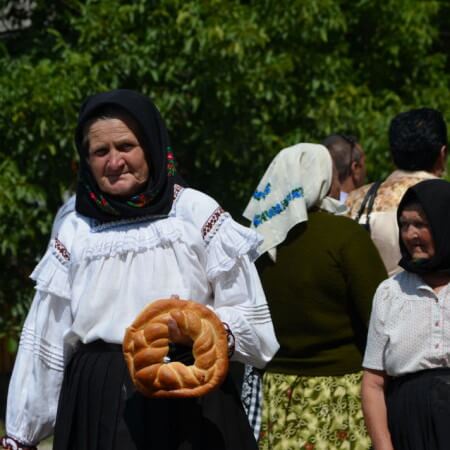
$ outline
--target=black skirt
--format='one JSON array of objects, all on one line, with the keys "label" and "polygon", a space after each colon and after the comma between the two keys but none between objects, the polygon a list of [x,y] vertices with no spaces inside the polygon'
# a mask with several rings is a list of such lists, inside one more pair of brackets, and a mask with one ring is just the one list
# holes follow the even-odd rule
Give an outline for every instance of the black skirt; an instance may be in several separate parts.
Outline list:
[{"label": "black skirt", "polygon": [[450,368],[426,370],[396,378],[390,380],[386,392],[389,429],[395,450],[450,450]]},{"label": "black skirt", "polygon": [[149,399],[137,392],[132,383],[122,353],[121,346],[98,341],[80,347],[66,368],[59,403],[54,436],[54,450],[238,450],[257,450],[257,445],[234,383],[228,377],[219,389],[200,398],[188,399]]}]

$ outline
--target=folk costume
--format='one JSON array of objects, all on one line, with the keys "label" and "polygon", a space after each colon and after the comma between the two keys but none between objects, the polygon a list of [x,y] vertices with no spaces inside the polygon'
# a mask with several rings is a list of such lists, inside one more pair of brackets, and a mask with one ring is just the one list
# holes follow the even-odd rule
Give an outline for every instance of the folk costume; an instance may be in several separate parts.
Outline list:
[{"label": "folk costume", "polygon": [[395,450],[442,450],[450,448],[450,430],[448,426],[450,418],[450,283],[436,293],[423,279],[421,275],[433,273],[450,273],[450,241],[447,236],[450,225],[450,182],[436,179],[420,182],[407,190],[398,207],[397,221],[406,205],[412,203],[421,205],[430,226],[436,254],[428,260],[413,260],[401,239],[399,243],[402,256],[399,264],[404,271],[385,281],[379,287],[375,296],[363,366],[367,369],[384,371],[390,377],[387,383],[386,401],[389,429]]},{"label": "folk costume", "polygon": [[339,202],[327,196],[332,181],[332,160],[326,148],[320,145],[300,144],[283,150],[275,157],[259,184],[244,214],[264,237],[262,250],[267,252],[256,261],[270,307],[275,328],[281,348],[266,368],[263,380],[264,398],[260,449],[369,449],[370,441],[365,429],[359,395],[362,355],[373,294],[377,286],[386,276],[383,264],[368,234],[362,227],[346,217],[341,216],[345,211]]},{"label": "folk costume", "polygon": [[[230,329],[235,339],[233,360],[263,368],[278,348],[267,304],[253,261],[261,239],[258,234],[238,224],[213,199],[198,191],[184,187],[182,179],[178,177],[166,129],[155,106],[145,97],[133,91],[117,90],[89,97],[81,108],[76,136],[81,168],[75,202],[71,201],[58,213],[48,249],[31,276],[36,283],[36,294],[25,323],[9,390],[6,422],[7,434],[23,444],[33,445],[54,432],[54,450],[147,449],[169,450],[208,449],[256,449],[256,443],[235,387],[228,377],[218,390],[196,399],[148,399],[137,392],[131,382],[121,350],[125,329],[150,301],[175,295],[210,306]],[[143,191],[131,198],[119,199],[100,191],[87,164],[83,138],[83,130],[89,120],[101,116],[103,109],[111,106],[121,109],[139,124],[139,140],[150,166],[150,177]]]}]

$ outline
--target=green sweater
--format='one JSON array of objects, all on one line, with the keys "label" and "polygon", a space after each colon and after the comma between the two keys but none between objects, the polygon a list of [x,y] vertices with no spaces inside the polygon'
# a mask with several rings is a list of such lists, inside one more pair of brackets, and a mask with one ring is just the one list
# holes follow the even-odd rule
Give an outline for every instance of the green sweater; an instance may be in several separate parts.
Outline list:
[{"label": "green sweater", "polygon": [[273,264],[266,254],[257,260],[257,265],[269,304],[277,336],[281,347],[267,368],[268,372],[274,372],[307,376],[337,376],[361,370],[361,365],[373,295],[379,283],[387,277],[383,263],[366,230],[351,219],[320,211],[310,212],[308,221],[293,228],[284,243],[277,247],[277,263]]}]

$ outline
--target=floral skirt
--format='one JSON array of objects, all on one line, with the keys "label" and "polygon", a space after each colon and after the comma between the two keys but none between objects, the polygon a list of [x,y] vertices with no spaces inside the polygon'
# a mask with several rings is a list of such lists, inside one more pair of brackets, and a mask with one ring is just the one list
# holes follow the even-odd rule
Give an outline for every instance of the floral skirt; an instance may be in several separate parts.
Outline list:
[{"label": "floral skirt", "polygon": [[310,377],[269,373],[264,374],[263,384],[264,398],[263,404],[262,423],[259,445],[260,450],[351,450],[366,450],[371,448],[371,443],[365,427],[360,400],[360,388],[362,372],[339,376],[332,376]]}]

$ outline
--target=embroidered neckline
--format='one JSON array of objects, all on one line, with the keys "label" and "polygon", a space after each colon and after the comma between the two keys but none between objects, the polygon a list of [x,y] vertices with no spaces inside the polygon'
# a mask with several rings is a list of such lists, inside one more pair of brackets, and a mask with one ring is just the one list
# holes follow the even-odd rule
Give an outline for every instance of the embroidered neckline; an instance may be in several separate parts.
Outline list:
[{"label": "embroidered neckline", "polygon": [[[143,223],[147,223],[166,218],[173,214],[169,213],[168,215],[157,215],[145,216],[129,219],[125,219],[103,223],[93,220],[92,231],[95,232],[99,232],[111,229],[118,227],[130,225],[135,225]],[[178,199],[180,194],[185,188],[177,184],[174,184],[173,203],[171,211],[172,212]]]}]

